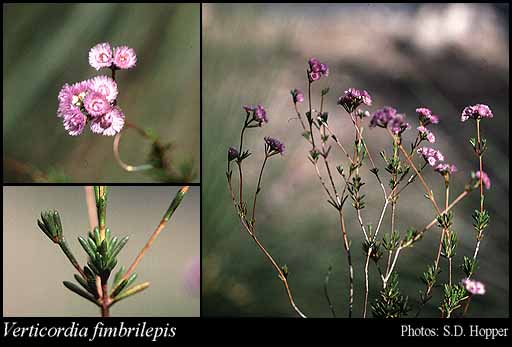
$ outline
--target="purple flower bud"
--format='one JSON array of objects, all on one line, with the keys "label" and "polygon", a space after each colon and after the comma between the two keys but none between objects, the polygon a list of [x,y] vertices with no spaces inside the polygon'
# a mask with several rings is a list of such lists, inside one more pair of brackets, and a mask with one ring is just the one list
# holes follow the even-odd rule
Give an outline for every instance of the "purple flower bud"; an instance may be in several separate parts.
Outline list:
[{"label": "purple flower bud", "polygon": [[313,57],[309,59],[308,63],[310,66],[311,68],[314,65],[319,65],[320,63],[321,62],[317,59]]},{"label": "purple flower bud", "polygon": [[395,135],[399,135],[401,134],[411,126],[406,122],[405,121],[405,115],[401,114],[397,114],[390,120],[389,124],[391,132]]},{"label": "purple flower bud", "polygon": [[294,104],[298,103],[302,103],[304,101],[304,97],[303,92],[298,89],[295,89],[291,91],[292,96]]},{"label": "purple flower bud", "polygon": [[279,154],[283,155],[285,149],[285,145],[283,143],[276,139],[271,137],[265,137],[264,140],[266,144],[266,150],[269,155],[275,154],[279,153]]},{"label": "purple flower bud", "polygon": [[235,148],[234,147],[230,147],[228,150],[228,160],[229,162],[238,158],[239,156],[239,151]]},{"label": "purple flower bud", "polygon": [[248,116],[252,115],[252,119],[257,122],[261,125],[264,122],[268,122],[268,120],[266,116],[266,111],[263,106],[259,105],[255,106],[249,105],[242,105],[243,108],[246,112]]},{"label": "purple flower bud", "polygon": [[329,73],[329,69],[327,65],[323,63],[321,63],[320,66],[320,71],[323,75],[327,77]]},{"label": "purple flower bud", "polygon": [[253,116],[255,120],[261,124],[263,122],[268,122],[268,120],[266,116],[266,111],[263,106],[259,105],[255,108]]},{"label": "purple flower bud", "polygon": [[248,113],[250,113],[254,111],[255,110],[254,106],[250,105],[244,105],[242,106],[244,110]]},{"label": "purple flower bud", "polygon": [[465,107],[461,115],[461,121],[464,122],[470,118],[476,119],[493,118],[493,114],[491,110],[487,105],[481,104],[476,104],[476,105]]}]

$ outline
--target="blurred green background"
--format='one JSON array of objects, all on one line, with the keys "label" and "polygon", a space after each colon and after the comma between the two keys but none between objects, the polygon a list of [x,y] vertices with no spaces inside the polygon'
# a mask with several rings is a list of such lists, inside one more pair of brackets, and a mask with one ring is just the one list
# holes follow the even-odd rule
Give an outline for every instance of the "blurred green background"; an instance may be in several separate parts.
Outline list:
[{"label": "blurred green background", "polygon": [[[486,103],[494,110],[494,119],[482,122],[482,130],[489,146],[483,164],[493,183],[486,196],[486,206],[491,216],[491,224],[481,245],[480,266],[475,277],[487,285],[487,295],[473,298],[468,316],[476,317],[509,317],[509,69],[508,4],[422,4],[238,5],[204,4],[203,9],[203,183],[203,260],[202,311],[205,316],[295,316],[278,276],[246,233],[242,232],[228,193],[225,173],[228,146],[238,144],[244,113],[242,104],[262,104],[267,108],[269,121],[262,129],[249,129],[243,145],[254,153],[244,164],[245,200],[252,199],[263,155],[263,136],[274,136],[286,142],[286,155],[271,158],[264,175],[257,213],[259,238],[281,265],[288,264],[290,287],[301,310],[311,317],[330,317],[330,312],[323,293],[323,281],[329,263],[334,267],[329,288],[338,316],[347,316],[347,265],[335,211],[327,202],[312,166],[306,158],[309,146],[300,135],[300,124],[296,121],[289,91],[294,88],[307,89],[306,73],[307,61],[313,55],[330,66],[330,76],[313,85],[314,100],[318,105],[320,89],[330,86],[325,110],[330,112],[329,123],[348,148],[353,140],[353,128],[345,112],[335,105],[338,98],[349,86],[368,90],[374,99],[370,112],[388,104],[406,113],[413,128],[419,125],[414,110],[420,106],[429,106],[442,122],[432,128],[438,139],[436,145],[459,169],[452,186],[452,198],[463,189],[471,170],[477,170],[477,160],[467,139],[475,134],[474,122],[460,123],[460,113],[467,104]],[[401,288],[416,312],[419,291],[424,289],[419,277],[435,259],[440,232],[433,228],[413,250],[404,251],[397,263]],[[398,204],[398,227],[402,234],[409,225],[420,229],[433,218],[431,205],[423,197],[422,187],[417,182],[403,193]],[[458,267],[463,256],[473,254],[475,243],[471,214],[478,205],[478,194],[474,193],[455,208],[455,227],[460,241],[455,261]],[[353,209],[349,206],[347,216],[355,273],[355,316],[361,316],[364,290],[362,237]],[[376,225],[382,202],[382,194],[373,176],[366,171],[363,176],[367,207],[363,212],[364,222]],[[382,169],[383,163],[378,154],[381,149],[391,150],[388,135],[380,129],[365,129],[370,149]],[[422,317],[438,317],[439,289],[423,312]],[[374,301],[381,284],[373,265],[370,270],[370,300]],[[425,177],[438,196],[442,196],[442,179],[430,170]],[[340,150],[333,148],[332,157],[344,164]],[[446,262],[443,258],[441,280],[447,280]],[[454,269],[454,279],[462,279],[462,270]],[[389,226],[389,212],[385,218],[387,233]]]},{"label": "blurred green background", "polygon": [[[80,264],[85,264],[86,254],[78,243],[77,237],[86,234],[89,226],[84,188],[79,186],[68,187],[48,186],[19,187],[3,187],[3,315],[12,317],[29,316],[100,316],[99,308],[65,288],[62,284],[64,280],[75,282],[72,275],[76,272],[58,246],[52,243],[38,227],[36,222],[42,210],[55,209],[60,212],[65,238]],[[200,200],[199,187],[190,187],[189,191],[162,233],[158,237],[137,267],[137,283],[149,281],[151,285],[141,293],[115,304],[111,310],[111,316],[200,316],[199,283],[193,283],[199,254],[200,234]],[[152,234],[179,188],[180,187],[150,187],[114,186],[110,188],[107,211],[107,224],[113,235],[131,237],[118,256],[118,264],[114,271],[122,265],[128,268]]]},{"label": "blurred green background", "polygon": [[[118,103],[129,121],[156,132],[162,141],[175,144],[170,158],[177,170],[183,165],[192,165],[194,171],[199,172],[200,114],[200,4],[3,4],[3,118],[4,182],[27,182],[39,174],[51,181],[96,182],[150,182],[155,179],[143,173],[127,173],[116,164],[112,151],[113,137],[99,136],[86,129],[81,136],[73,137],[68,135],[57,116],[57,96],[64,83],[73,83],[102,74],[110,75],[109,69],[97,71],[88,65],[88,50],[97,43],[107,41],[114,45],[127,45],[135,49],[138,59],[136,68],[118,72],[116,76],[119,90]],[[121,139],[120,149],[122,160],[133,165],[145,163],[151,144],[130,130]],[[194,181],[200,181],[197,174]]]}]

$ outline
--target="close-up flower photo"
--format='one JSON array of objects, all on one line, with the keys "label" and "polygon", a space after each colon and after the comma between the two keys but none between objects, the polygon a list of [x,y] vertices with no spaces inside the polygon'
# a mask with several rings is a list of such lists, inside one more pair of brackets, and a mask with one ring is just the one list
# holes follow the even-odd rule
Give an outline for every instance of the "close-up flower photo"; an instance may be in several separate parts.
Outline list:
[{"label": "close-up flower photo", "polygon": [[509,202],[508,5],[502,4],[203,4],[203,138],[204,164],[202,308],[204,316],[380,318],[454,318],[509,317]]},{"label": "close-up flower photo", "polygon": [[[199,181],[200,161],[200,86],[199,64],[200,4],[8,4],[3,6],[4,30],[3,71],[3,125],[4,153],[3,162],[4,182],[92,182],[97,180],[120,183],[127,182],[171,182],[182,183]],[[48,22],[48,17],[59,18]]]}]

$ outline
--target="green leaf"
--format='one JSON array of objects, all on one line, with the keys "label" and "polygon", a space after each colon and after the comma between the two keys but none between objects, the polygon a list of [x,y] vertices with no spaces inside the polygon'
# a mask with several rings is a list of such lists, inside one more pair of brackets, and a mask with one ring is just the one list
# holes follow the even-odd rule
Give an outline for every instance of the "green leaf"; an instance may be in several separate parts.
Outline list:
[{"label": "green leaf", "polygon": [[76,294],[99,306],[100,306],[99,302],[90,294],[74,284],[74,283],[66,281],[63,281],[64,286]]},{"label": "green leaf", "polygon": [[74,277],[77,282],[86,290],[96,298],[98,297],[97,291],[95,287],[93,287],[89,286],[89,283],[82,277],[76,274],[75,273]]},{"label": "green leaf", "polygon": [[119,270],[116,274],[114,278],[114,282],[113,286],[115,287],[117,286],[119,281],[123,276],[125,271],[125,267],[123,266],[121,266]]},{"label": "green leaf", "polygon": [[55,210],[54,212],[53,210],[53,217],[56,230],[58,236],[61,237],[62,237],[63,231],[62,225],[59,213]]},{"label": "green leaf", "polygon": [[46,227],[44,223],[39,220],[37,220],[37,223],[39,227],[52,242],[56,242],[55,241],[49,231]]},{"label": "green leaf", "polygon": [[112,250],[116,248],[119,241],[118,237],[116,236],[114,237],[113,237],[111,241],[109,247],[110,245],[109,250],[109,256],[112,256]]},{"label": "green leaf", "polygon": [[84,268],[84,272],[86,275],[88,279],[95,279],[95,275],[92,271],[91,269],[86,266]]},{"label": "green leaf", "polygon": [[120,294],[116,297],[113,300],[111,305],[121,300],[138,293],[150,286],[149,285],[149,281],[141,284],[134,286]]},{"label": "green leaf", "polygon": [[82,247],[86,252],[89,256],[92,261],[95,261],[96,258],[95,253],[87,242],[83,237],[79,236],[78,239]]},{"label": "green leaf", "polygon": [[130,238],[127,236],[123,238],[116,247],[114,250],[113,248],[110,256],[113,258],[115,258],[126,244]]},{"label": "green leaf", "polygon": [[188,186],[185,186],[180,189],[176,194],[169,207],[165,213],[163,217],[163,220],[168,221],[181,203],[184,197],[188,190]]},{"label": "green leaf", "polygon": [[91,262],[88,262],[88,265],[95,275],[101,275],[101,271]]},{"label": "green leaf", "polygon": [[112,270],[117,264],[117,259],[114,257],[112,257],[108,262],[105,267],[108,271],[112,271]]},{"label": "green leaf", "polygon": [[105,239],[100,243],[100,246],[98,248],[98,252],[101,254],[103,258],[106,258],[107,254],[107,243]]},{"label": "green leaf", "polygon": [[94,230],[94,240],[97,247],[101,246],[100,245],[100,237],[99,228],[96,227]]},{"label": "green leaf", "polygon": [[95,242],[93,238],[89,237],[88,239],[87,237],[87,241],[90,247],[93,251],[95,254],[97,251],[97,247]]},{"label": "green leaf", "polygon": [[115,297],[125,288],[127,284],[127,280],[126,279],[119,283],[119,285],[115,286],[113,292],[111,293],[111,297]]}]

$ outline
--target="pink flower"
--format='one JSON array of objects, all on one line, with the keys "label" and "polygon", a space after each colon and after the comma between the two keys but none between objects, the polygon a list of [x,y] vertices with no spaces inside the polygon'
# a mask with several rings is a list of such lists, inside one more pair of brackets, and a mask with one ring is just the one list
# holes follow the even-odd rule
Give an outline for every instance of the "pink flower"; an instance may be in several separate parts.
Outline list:
[{"label": "pink flower", "polygon": [[343,95],[339,97],[337,104],[343,106],[348,113],[353,112],[359,105],[364,104],[370,106],[372,103],[372,98],[366,90],[359,90],[355,88],[350,88],[345,91]]},{"label": "pink flower", "polygon": [[453,165],[440,163],[440,164],[437,165],[434,170],[437,172],[438,172],[443,175],[456,173],[457,169],[455,165]]},{"label": "pink flower", "polygon": [[89,52],[89,64],[97,70],[101,69],[103,67],[110,67],[113,61],[112,58],[112,50],[109,43],[105,42],[104,43],[100,43],[91,48]]},{"label": "pink flower", "polygon": [[417,149],[417,152],[427,161],[429,165],[434,166],[439,161],[444,161],[444,157],[443,154],[439,151],[432,148],[426,147],[422,147]]},{"label": "pink flower", "polygon": [[79,110],[75,110],[68,113],[64,115],[63,123],[66,130],[72,136],[76,136],[82,133],[88,118]]},{"label": "pink flower", "polygon": [[430,124],[435,124],[439,123],[439,119],[438,116],[432,114],[432,112],[429,108],[423,107],[419,107],[421,108],[416,108],[416,112],[418,115],[420,123],[422,126],[426,126]]},{"label": "pink flower", "polygon": [[112,136],[121,131],[124,125],[125,121],[125,117],[120,108],[118,107],[114,107],[107,113],[99,117],[96,117],[91,123],[90,127],[92,132],[99,134],[107,136]]},{"label": "pink flower", "polygon": [[480,171],[477,171],[476,174],[477,179],[480,180],[480,176],[482,176],[482,180],[484,187],[488,190],[489,190],[491,186],[491,182],[490,179],[487,174],[483,171],[482,170],[482,175]]},{"label": "pink flower", "polygon": [[465,107],[461,115],[461,121],[464,122],[470,118],[477,119],[489,118],[493,118],[493,114],[489,106],[482,104],[476,104],[476,105]]},{"label": "pink flower", "polygon": [[314,58],[310,58],[308,62],[309,66],[308,72],[309,76],[309,81],[311,82],[315,81],[319,79],[323,76],[328,76],[329,74],[329,68],[327,64],[321,63],[318,59]]},{"label": "pink flower", "polygon": [[72,85],[65,84],[61,89],[58,96],[59,105],[58,110],[58,117],[64,117],[65,114],[72,113],[79,111],[87,94],[90,90],[89,85],[89,80],[78,82]]},{"label": "pink flower", "polygon": [[321,75],[320,72],[316,72],[312,71],[310,72],[309,73],[309,78],[310,82],[316,81],[320,79]]},{"label": "pink flower", "polygon": [[101,94],[110,102],[113,102],[116,98],[118,94],[117,84],[113,79],[107,76],[96,76],[89,81],[90,89]]},{"label": "pink flower", "polygon": [[116,67],[120,69],[129,69],[135,66],[137,59],[135,52],[133,49],[126,46],[121,46],[114,49],[114,54],[113,61]]},{"label": "pink flower", "polygon": [[300,103],[304,102],[304,96],[302,92],[298,89],[295,89],[291,91],[292,99],[293,97],[293,101],[296,105],[296,103]]},{"label": "pink flower", "polygon": [[430,131],[427,135],[427,137],[426,137],[429,142],[431,143],[435,143],[436,139],[434,134],[431,132]]},{"label": "pink flower", "polygon": [[484,295],[486,291],[485,289],[485,285],[482,283],[478,281],[469,279],[470,278],[462,279],[462,283],[465,287],[467,291],[473,295]]},{"label": "pink flower", "polygon": [[105,96],[98,92],[91,91],[87,95],[84,101],[84,105],[86,110],[92,117],[96,117],[101,116],[108,112],[112,108]]},{"label": "pink flower", "polygon": [[416,108],[416,113],[421,117],[425,117],[427,118],[431,116],[432,114],[431,110],[425,107],[419,107],[421,108]]}]

